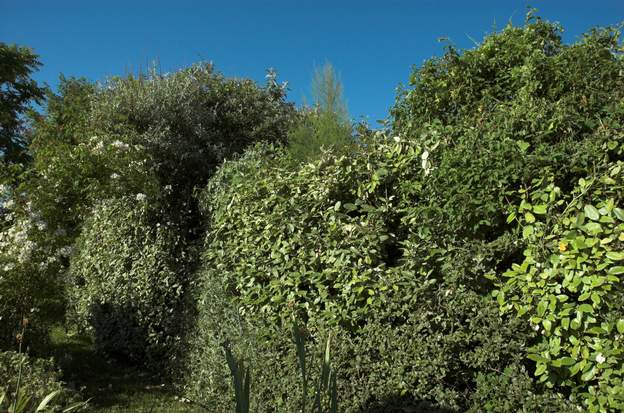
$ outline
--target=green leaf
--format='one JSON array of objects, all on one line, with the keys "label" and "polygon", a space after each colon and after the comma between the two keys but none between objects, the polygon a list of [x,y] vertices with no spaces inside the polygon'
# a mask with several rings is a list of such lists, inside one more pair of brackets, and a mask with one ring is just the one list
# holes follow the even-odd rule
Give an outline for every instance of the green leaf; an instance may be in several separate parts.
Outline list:
[{"label": "green leaf", "polygon": [[613,211],[615,215],[620,221],[624,221],[624,210],[623,210],[619,208],[614,208]]},{"label": "green leaf", "polygon": [[624,334],[624,319],[620,319],[616,322],[616,326],[617,330],[620,334]]},{"label": "green leaf", "polygon": [[608,273],[611,274],[618,275],[624,273],[624,266],[615,266],[610,268],[609,267]]},{"label": "green leaf", "polygon": [[591,234],[598,234],[602,231],[602,227],[599,223],[595,222],[589,222],[583,227]]},{"label": "green leaf", "polygon": [[530,212],[526,212],[525,215],[525,219],[527,223],[534,223],[535,221],[535,216]]},{"label": "green leaf", "polygon": [[535,205],[533,208],[533,213],[541,215],[546,214],[547,210],[547,205],[543,204],[539,204],[541,205]]},{"label": "green leaf", "polygon": [[585,215],[590,219],[596,221],[599,219],[599,213],[597,209],[593,206],[589,204],[586,204],[584,208]]},{"label": "green leaf", "polygon": [[535,372],[535,376],[539,376],[543,374],[547,369],[547,368],[546,364],[540,363],[538,363]]},{"label": "green leaf", "polygon": [[622,260],[624,260],[624,253],[620,252],[612,251],[610,251],[606,253],[607,258],[608,258],[615,261]]},{"label": "green leaf", "polygon": [[533,235],[534,230],[533,226],[528,225],[530,226],[524,226],[522,233],[523,233],[523,237],[524,239],[528,238],[532,235]]},{"label": "green leaf", "polygon": [[57,391],[52,392],[45,397],[41,402],[37,408],[35,413],[41,412],[45,409],[51,401],[59,395],[61,391],[59,390],[55,390]]},{"label": "green leaf", "polygon": [[565,357],[558,359],[558,360],[561,366],[570,366],[575,364],[576,362],[577,361],[573,358],[569,357]]},{"label": "green leaf", "polygon": [[577,311],[584,313],[592,313],[593,311],[593,307],[589,304],[583,304],[578,307]]},{"label": "green leaf", "polygon": [[585,381],[589,381],[593,379],[596,373],[596,368],[594,365],[592,368],[583,374],[582,373],[581,380]]},{"label": "green leaf", "polygon": [[521,140],[517,140],[516,143],[521,152],[526,152],[530,145],[528,142]]}]

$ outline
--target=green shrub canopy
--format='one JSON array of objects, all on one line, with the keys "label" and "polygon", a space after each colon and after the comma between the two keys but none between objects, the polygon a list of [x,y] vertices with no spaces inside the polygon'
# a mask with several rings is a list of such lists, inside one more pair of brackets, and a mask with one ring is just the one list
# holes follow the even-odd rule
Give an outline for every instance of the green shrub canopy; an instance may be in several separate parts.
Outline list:
[{"label": "green shrub canopy", "polygon": [[[236,162],[225,163],[201,196],[208,223],[202,276],[205,292],[199,306],[198,347],[229,335],[243,343],[255,343],[258,370],[277,369],[283,374],[259,375],[258,411],[276,406],[294,410],[298,403],[283,395],[295,393],[289,371],[297,371],[294,357],[275,363],[288,349],[281,326],[291,317],[306,319],[312,337],[325,336],[327,328],[342,326],[342,339],[335,342],[338,374],[344,374],[340,391],[345,411],[384,409],[405,404],[429,409],[480,410],[485,396],[494,398],[486,403],[492,411],[531,411],[551,405],[553,411],[569,411],[575,403],[591,409],[599,404],[580,395],[590,387],[568,387],[560,381],[540,380],[555,391],[527,379],[535,370],[525,350],[543,339],[522,317],[499,313],[491,294],[498,275],[515,262],[520,263],[527,240],[508,215],[524,198],[519,190],[534,185],[534,180],[546,176],[565,191],[571,190],[581,178],[608,167],[621,158],[624,112],[624,67],[616,30],[593,30],[575,45],[562,44],[557,26],[533,18],[523,27],[508,27],[485,38],[477,48],[460,53],[451,47],[441,59],[432,59],[411,75],[411,88],[401,93],[393,110],[393,133],[379,134],[345,156],[328,154],[296,171],[288,168],[279,150],[258,146]],[[201,382],[205,392],[193,396],[224,404],[215,384],[227,382],[216,369],[218,350],[195,349],[189,382],[192,390]],[[239,325],[216,331],[215,311],[206,310],[216,291],[238,305]],[[509,400],[496,386],[504,386],[511,394],[526,394]],[[598,402],[605,411],[619,406],[612,400]],[[506,372],[502,378],[485,372]]]}]

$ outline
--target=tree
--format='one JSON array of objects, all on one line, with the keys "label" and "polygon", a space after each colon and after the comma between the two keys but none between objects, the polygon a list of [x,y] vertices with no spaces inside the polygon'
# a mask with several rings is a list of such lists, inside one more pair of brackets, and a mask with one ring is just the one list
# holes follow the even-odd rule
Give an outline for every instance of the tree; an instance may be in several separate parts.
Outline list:
[{"label": "tree", "polygon": [[339,76],[335,71],[331,63],[328,62],[320,68],[315,68],[312,81],[312,94],[314,105],[316,110],[325,113],[333,113],[341,121],[347,123],[349,122],[348,110],[343,95],[343,86]]},{"label": "tree", "polygon": [[40,103],[44,96],[44,89],[39,87],[35,81],[30,78],[32,72],[41,66],[37,56],[30,48],[0,43],[0,159],[9,164],[22,163],[27,159],[26,148],[28,143],[24,133],[24,122],[23,115],[27,110],[31,102]]},{"label": "tree", "polygon": [[321,153],[323,148],[333,150],[339,150],[353,144],[352,128],[343,94],[343,87],[339,77],[330,63],[326,63],[322,68],[316,68],[313,75],[311,91],[314,104],[313,108],[305,107],[301,110],[302,115],[300,120],[289,134],[289,152],[296,160],[303,161],[315,160]]}]

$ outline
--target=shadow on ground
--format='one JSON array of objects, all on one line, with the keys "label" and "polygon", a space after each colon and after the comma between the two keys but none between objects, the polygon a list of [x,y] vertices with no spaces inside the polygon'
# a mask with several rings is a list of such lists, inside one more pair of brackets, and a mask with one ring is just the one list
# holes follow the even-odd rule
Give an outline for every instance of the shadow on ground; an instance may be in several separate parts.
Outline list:
[{"label": "shadow on ground", "polygon": [[360,410],[360,413],[458,413],[457,411],[445,408],[442,408],[430,402],[419,400],[404,396],[394,395],[379,401],[370,401],[365,407]]},{"label": "shadow on ground", "polygon": [[134,366],[125,364],[105,357],[95,352],[93,343],[89,337],[67,334],[63,328],[56,328],[52,333],[52,347],[51,352],[57,361],[63,372],[63,377],[68,386],[81,391],[85,398],[91,398],[90,404],[94,412],[102,413],[125,412],[147,413],[206,412],[203,409],[178,400],[172,386],[157,375],[151,374]]}]

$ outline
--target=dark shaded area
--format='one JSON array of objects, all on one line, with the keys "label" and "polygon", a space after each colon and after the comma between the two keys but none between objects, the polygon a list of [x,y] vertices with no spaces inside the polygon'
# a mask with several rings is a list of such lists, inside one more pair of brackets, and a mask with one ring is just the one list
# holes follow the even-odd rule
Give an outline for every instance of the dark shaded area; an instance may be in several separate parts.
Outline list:
[{"label": "dark shaded area", "polygon": [[86,336],[69,334],[61,328],[55,328],[52,333],[50,354],[54,356],[63,372],[63,379],[70,387],[80,391],[85,399],[91,399],[90,404],[94,411],[117,412],[181,412],[205,412],[205,410],[187,403],[182,403],[176,399],[176,393],[171,383],[160,375],[148,372],[138,367],[102,355],[95,350],[93,340]]},{"label": "dark shaded area", "polygon": [[457,411],[437,406],[437,405],[428,401],[417,400],[412,397],[399,395],[391,395],[381,400],[368,401],[365,406],[358,413],[458,413]]},{"label": "dark shaded area", "polygon": [[138,322],[135,309],[130,306],[116,306],[109,303],[93,304],[91,310],[92,318],[91,322],[94,332],[95,347],[100,351],[126,363],[139,363],[145,358],[145,350],[147,346],[147,333]]}]

